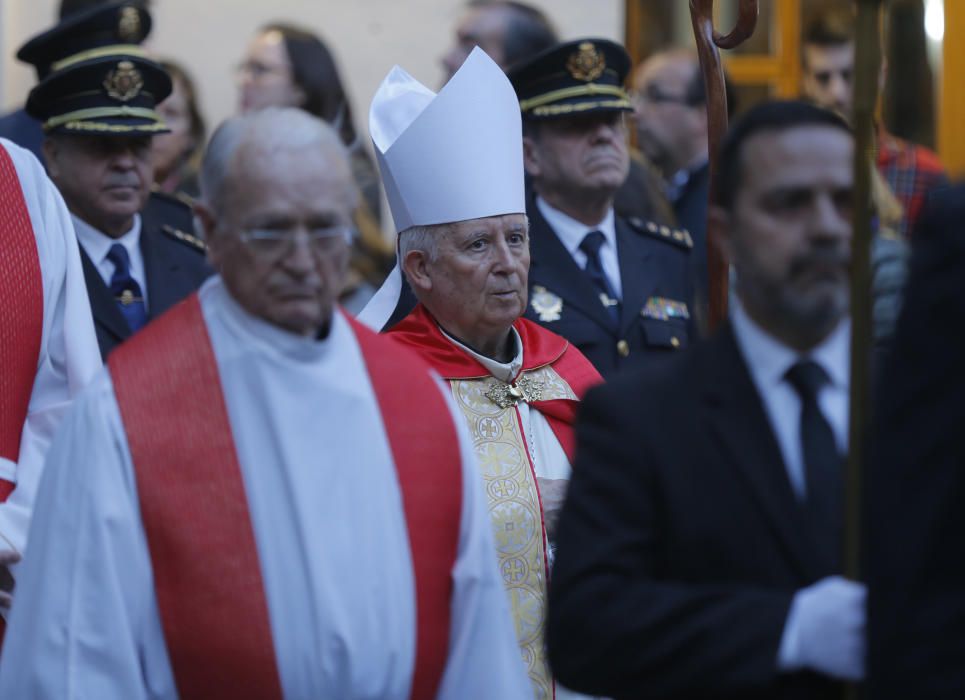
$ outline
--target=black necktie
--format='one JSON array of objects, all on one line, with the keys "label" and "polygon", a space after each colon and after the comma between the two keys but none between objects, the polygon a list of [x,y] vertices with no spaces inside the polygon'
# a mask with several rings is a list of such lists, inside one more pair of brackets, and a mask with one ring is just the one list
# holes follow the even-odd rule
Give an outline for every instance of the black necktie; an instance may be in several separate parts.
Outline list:
[{"label": "black necktie", "polygon": [[798,393],[802,404],[800,432],[805,471],[807,494],[807,509],[812,528],[821,550],[828,553],[836,569],[840,559],[844,495],[843,460],[838,450],[832,429],[819,407],[817,397],[821,388],[830,381],[824,369],[814,361],[800,361],[788,370],[786,378]]},{"label": "black necktie", "polygon": [[584,238],[579,247],[586,254],[587,260],[584,270],[591,280],[598,292],[601,303],[607,310],[615,326],[619,323],[619,300],[603,269],[600,258],[600,249],[605,242],[604,234],[599,231],[590,231]]},{"label": "black necktie", "polygon": [[129,255],[123,245],[116,243],[111,246],[106,258],[114,265],[115,269],[110,282],[110,289],[114,296],[119,309],[126,320],[132,332],[139,330],[147,322],[146,309],[141,289],[137,281],[131,276]]}]

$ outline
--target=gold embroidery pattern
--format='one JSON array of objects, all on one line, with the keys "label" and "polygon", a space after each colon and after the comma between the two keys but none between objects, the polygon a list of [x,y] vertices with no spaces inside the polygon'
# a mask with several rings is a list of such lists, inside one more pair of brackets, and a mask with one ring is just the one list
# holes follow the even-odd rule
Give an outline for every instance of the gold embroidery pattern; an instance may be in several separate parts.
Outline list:
[{"label": "gold embroidery pattern", "polygon": [[[550,700],[553,696],[552,676],[547,661],[543,637],[546,611],[546,551],[536,480],[527,455],[526,444],[514,407],[515,401],[503,408],[487,396],[495,385],[509,386],[493,378],[454,380],[450,382],[456,402],[468,423],[483,476],[501,573],[510,603],[522,655],[537,699]],[[541,399],[577,399],[571,388],[550,366],[522,374],[516,385],[541,386]]]}]

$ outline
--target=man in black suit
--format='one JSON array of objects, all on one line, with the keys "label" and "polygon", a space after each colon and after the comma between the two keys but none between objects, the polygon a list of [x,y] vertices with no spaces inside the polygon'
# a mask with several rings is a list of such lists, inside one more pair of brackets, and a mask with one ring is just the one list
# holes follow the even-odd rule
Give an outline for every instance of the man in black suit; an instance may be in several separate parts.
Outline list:
[{"label": "man in black suit", "polygon": [[737,276],[731,320],[715,337],[668,362],[589,393],[582,409],[573,479],[561,519],[548,626],[550,661],[561,682],[577,691],[619,698],[834,698],[834,679],[858,680],[863,676],[864,587],[841,578],[843,461],[847,438],[849,326],[848,320],[853,140],[847,125],[834,114],[800,102],[774,102],[755,107],[732,130],[723,146],[721,182],[709,219]]},{"label": "man in black suit", "polygon": [[80,245],[82,263],[100,349],[104,358],[115,346],[198,287],[210,272],[205,260],[203,243],[189,232],[193,230],[191,209],[174,198],[150,194],[153,177],[151,142],[153,135],[168,130],[154,108],[171,90],[171,78],[138,45],[150,28],[150,15],[136,2],[108,3],[70,17],[25,44],[19,53],[52,70],[29,94],[27,112],[42,123],[45,134],[44,150],[49,174],[61,192],[71,213]]},{"label": "man in black suit", "polygon": [[965,469],[965,344],[960,330],[965,324],[965,237],[961,231],[965,215],[965,184],[933,194],[914,233],[911,275],[891,354],[875,406],[877,425],[873,456],[868,474],[867,519],[869,607],[869,686],[872,700],[932,700],[965,698]]},{"label": "man in black suit", "polygon": [[509,76],[519,97],[524,126],[524,160],[534,194],[527,203],[531,239],[530,303],[525,316],[562,335],[579,348],[605,377],[621,369],[638,365],[688,346],[695,326],[691,317],[692,273],[690,266],[691,238],[684,232],[638,218],[623,219],[613,212],[614,195],[627,177],[629,161],[625,115],[633,109],[623,86],[630,60],[622,46],[603,39],[582,39],[555,46],[510,71]]}]

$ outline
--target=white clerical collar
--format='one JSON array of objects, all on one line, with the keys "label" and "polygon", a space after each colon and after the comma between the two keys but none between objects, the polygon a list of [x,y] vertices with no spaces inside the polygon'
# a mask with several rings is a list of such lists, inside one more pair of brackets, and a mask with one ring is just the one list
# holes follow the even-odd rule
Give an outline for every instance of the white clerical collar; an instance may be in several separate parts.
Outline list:
[{"label": "white clerical collar", "polygon": [[95,266],[100,266],[106,259],[112,245],[119,242],[127,250],[129,259],[134,260],[140,258],[139,243],[141,228],[141,219],[138,213],[134,215],[132,227],[119,238],[113,238],[72,214],[71,216],[77,237],[84,250]]},{"label": "white clerical collar", "polygon": [[607,244],[615,250],[616,246],[615,215],[612,206],[608,209],[607,213],[601,222],[595,226],[588,226],[576,220],[548,204],[538,194],[535,199],[538,210],[563,244],[572,257],[579,252],[580,245],[588,233],[592,231],[599,231],[603,233]]},{"label": "white clerical collar", "polygon": [[464,344],[449,334],[440,326],[439,329],[448,340],[480,363],[492,376],[506,383],[513,381],[519,373],[523,364],[523,348],[520,336],[514,327],[510,328],[511,336],[517,350],[515,357],[508,363],[502,363],[482,355]]},{"label": "white clerical collar", "polygon": [[804,355],[783,344],[753,321],[742,306],[736,294],[731,296],[730,317],[737,342],[752,374],[758,377],[764,385],[772,386],[785,380],[785,376],[790,367],[800,360],[809,359],[819,364],[828,374],[832,384],[845,390],[849,388],[850,368],[850,336],[851,326],[849,318],[842,320],[834,331],[819,345]]},{"label": "white clerical collar", "polygon": [[211,299],[222,312],[221,316],[226,324],[232,331],[243,339],[245,348],[253,348],[270,355],[281,355],[286,359],[295,361],[314,362],[325,358],[333,343],[340,344],[339,339],[352,332],[340,309],[336,308],[333,312],[328,335],[323,339],[295,334],[253,315],[242,307],[231,295],[220,276],[216,275],[209,278],[198,291],[203,300]]}]

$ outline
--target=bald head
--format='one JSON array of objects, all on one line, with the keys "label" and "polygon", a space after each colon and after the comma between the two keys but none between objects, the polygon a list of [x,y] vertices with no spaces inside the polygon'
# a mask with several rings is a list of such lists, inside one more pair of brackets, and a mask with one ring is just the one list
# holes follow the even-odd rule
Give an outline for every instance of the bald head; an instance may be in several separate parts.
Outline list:
[{"label": "bald head", "polygon": [[200,176],[202,199],[214,213],[224,212],[226,191],[232,188],[234,177],[251,177],[264,170],[268,163],[290,158],[321,160],[333,176],[333,184],[341,185],[350,206],[354,209],[357,196],[352,179],[348,153],[337,133],[331,126],[302,110],[293,108],[270,108],[227,119],[213,134],[203,160]]},{"label": "bald head", "polygon": [[268,109],[228,120],[214,134],[202,167],[202,202],[196,206],[197,217],[204,228],[209,258],[234,300],[250,314],[298,335],[323,337],[327,332],[335,302],[343,287],[358,198],[345,149],[333,128],[298,109]]}]

